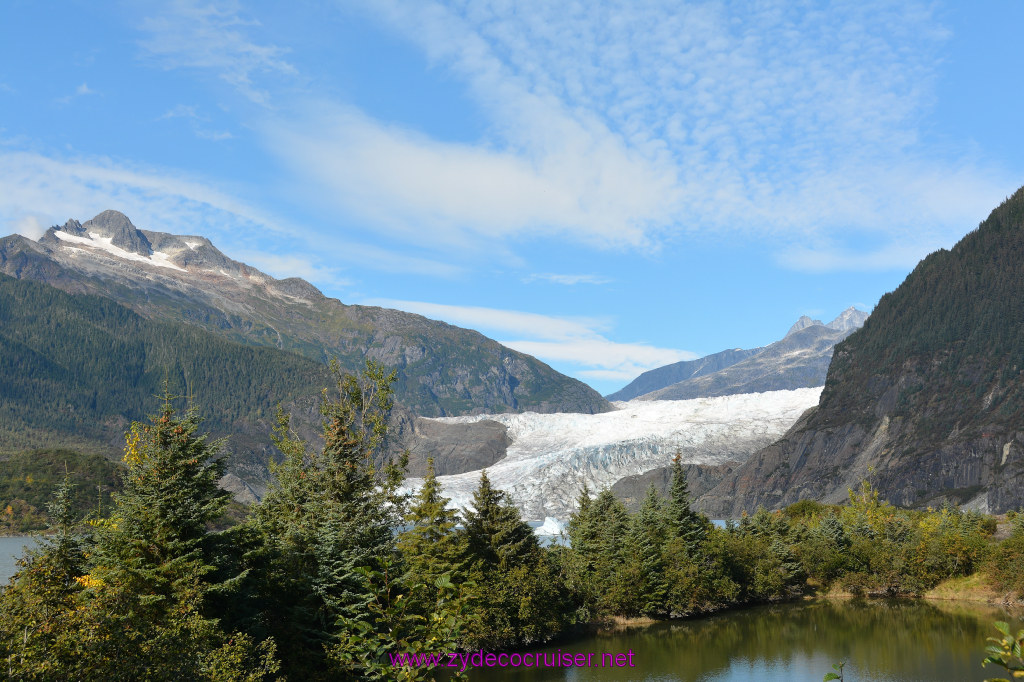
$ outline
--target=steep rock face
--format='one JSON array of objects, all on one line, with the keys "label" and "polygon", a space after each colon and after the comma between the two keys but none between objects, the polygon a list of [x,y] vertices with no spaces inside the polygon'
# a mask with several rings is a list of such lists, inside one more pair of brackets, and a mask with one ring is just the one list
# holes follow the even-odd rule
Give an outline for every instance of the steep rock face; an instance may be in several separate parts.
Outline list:
[{"label": "steep rock face", "polygon": [[896,290],[883,296],[865,326],[837,346],[818,408],[805,415],[780,441],[762,450],[700,500],[712,513],[732,516],[760,505],[775,508],[806,498],[837,502],[846,497],[847,489],[867,476],[886,499],[901,505],[922,506],[948,501],[998,513],[1024,504],[1024,188],[1001,205],[977,229],[962,239],[951,251],[941,250],[925,258]]},{"label": "steep rock face", "polygon": [[425,476],[428,456],[434,458],[435,473],[439,476],[457,474],[478,470],[491,466],[505,457],[510,441],[505,425],[493,420],[484,420],[468,423],[447,424],[424,418],[415,418],[411,434],[402,441],[409,454],[408,475],[415,477]]},{"label": "steep rock face", "polygon": [[543,412],[572,411],[591,413],[611,409],[606,400],[583,383],[562,375],[538,360],[505,347],[479,333],[407,313],[375,307],[350,306],[325,296],[309,283],[296,278],[277,280],[247,265],[228,258],[204,238],[137,229],[126,216],[115,211],[105,211],[83,225],[73,220],[49,230],[37,243],[15,234],[0,240],[0,273],[43,282],[73,293],[90,293],[110,298],[151,319],[185,321],[238,342],[293,351],[322,362],[335,356],[346,370],[358,370],[369,357],[397,369],[396,398],[419,415],[435,416],[528,410]]}]

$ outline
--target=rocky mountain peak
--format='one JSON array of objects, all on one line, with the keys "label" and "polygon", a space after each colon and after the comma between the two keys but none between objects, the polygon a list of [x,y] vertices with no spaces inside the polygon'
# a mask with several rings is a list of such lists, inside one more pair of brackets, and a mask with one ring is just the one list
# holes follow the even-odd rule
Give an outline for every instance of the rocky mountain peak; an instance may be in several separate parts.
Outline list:
[{"label": "rocky mountain peak", "polygon": [[788,331],[786,335],[787,336],[806,328],[815,325],[825,326],[822,321],[808,317],[805,315],[800,317]]},{"label": "rocky mountain peak", "polygon": [[870,314],[859,310],[852,306],[844,311],[827,325],[831,329],[838,331],[847,331],[860,328],[865,322]]},{"label": "rocky mountain peak", "polygon": [[110,244],[125,251],[146,257],[150,256],[153,250],[149,240],[134,226],[126,215],[114,210],[105,210],[79,227],[81,231],[76,234],[93,235],[100,238],[110,238]]}]

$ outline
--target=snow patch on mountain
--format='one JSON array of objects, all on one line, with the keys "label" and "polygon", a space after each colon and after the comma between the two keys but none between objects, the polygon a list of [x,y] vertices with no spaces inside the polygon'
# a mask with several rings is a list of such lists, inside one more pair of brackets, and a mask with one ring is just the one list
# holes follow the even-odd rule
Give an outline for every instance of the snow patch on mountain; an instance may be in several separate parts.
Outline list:
[{"label": "snow patch on mountain", "polygon": [[118,258],[144,263],[150,265],[172,269],[185,272],[186,270],[171,261],[171,257],[166,253],[155,251],[148,257],[127,251],[112,244],[112,237],[103,237],[95,233],[90,233],[88,237],[70,234],[56,229],[53,233],[59,240],[75,244],[84,245],[103,251]]},{"label": "snow patch on mountain", "polygon": [[[504,458],[486,469],[493,485],[509,493],[527,520],[564,519],[575,509],[575,501],[585,483],[594,492],[610,486],[621,478],[668,465],[678,450],[684,463],[716,465],[731,460],[744,461],[755,451],[780,438],[805,410],[817,404],[822,387],[674,401],[632,401],[615,403],[617,411],[597,414],[556,413],[552,414],[523,413],[439,418],[436,422],[465,423],[491,419],[506,426],[511,442]],[[469,506],[481,474],[477,471],[437,478],[455,508]],[[408,479],[410,490],[420,487],[422,479]]]}]

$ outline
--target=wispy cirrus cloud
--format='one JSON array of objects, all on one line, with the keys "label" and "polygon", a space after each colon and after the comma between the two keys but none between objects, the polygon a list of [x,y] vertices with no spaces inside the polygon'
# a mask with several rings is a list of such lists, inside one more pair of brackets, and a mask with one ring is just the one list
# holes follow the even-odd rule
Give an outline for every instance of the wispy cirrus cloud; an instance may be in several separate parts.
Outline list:
[{"label": "wispy cirrus cloud", "polygon": [[204,125],[210,122],[210,118],[199,113],[197,106],[179,104],[158,117],[157,121],[180,119],[187,121],[193,132],[198,138],[214,141],[223,141],[234,138],[232,132],[212,130]]},{"label": "wispy cirrus cloud", "polygon": [[509,347],[549,362],[572,365],[576,375],[593,379],[620,381],[631,380],[644,371],[674,362],[697,358],[696,354],[685,350],[657,347],[643,343],[624,343],[612,341],[605,336],[613,322],[607,319],[553,316],[521,311],[390,299],[370,299],[365,304],[397,308],[484,332]]},{"label": "wispy cirrus cloud", "polygon": [[[385,272],[409,272],[449,278],[462,273],[460,267],[328,235],[317,235],[286,222],[222,190],[204,178],[189,177],[169,170],[132,165],[106,158],[57,159],[32,152],[0,152],[0,226],[36,240],[49,225],[62,223],[69,218],[86,219],[106,209],[116,209],[128,215],[138,227],[181,234],[202,234],[211,238],[227,253],[255,253],[249,244],[273,236],[285,242],[295,265],[320,284],[344,285],[348,280],[338,274],[336,263],[352,263]],[[287,276],[282,261],[268,261],[277,275]]]},{"label": "wispy cirrus cloud", "polygon": [[[494,236],[534,232],[542,220],[551,232],[605,246],[651,248],[677,233],[692,230],[733,230],[785,242],[840,231],[884,232],[935,229],[954,235],[1013,186],[1012,179],[953,154],[938,157],[920,150],[921,122],[932,104],[941,47],[948,38],[929,4],[880,1],[835,5],[818,10],[785,2],[733,5],[721,2],[563,5],[532,5],[528,11],[514,11],[504,2],[453,3],[401,0],[376,0],[366,8],[419,45],[434,65],[461,76],[492,119],[492,137],[470,149],[391,129],[403,154],[424,156],[440,173],[451,193],[476,187],[482,177],[494,178],[496,188],[511,166],[522,170],[506,191],[483,195],[501,207],[503,198],[533,199],[536,212],[513,212]],[[393,211],[430,212],[443,223],[475,223],[479,209],[470,202],[447,201],[448,193],[425,187],[417,193],[375,178],[395,176],[375,169],[367,180],[376,188],[375,202]],[[521,192],[533,182],[552,188],[548,197]],[[336,152],[350,150],[344,135],[331,135]],[[353,120],[352,136],[376,124]],[[422,202],[430,194],[447,210]]]},{"label": "wispy cirrus cloud", "polygon": [[[839,234],[895,235],[878,253],[893,252],[925,231],[948,241],[1015,186],[1015,180],[955,149],[922,146],[944,44],[950,38],[929,2],[878,0],[816,8],[775,0],[754,4],[653,2],[628,4],[532,5],[525,11],[502,2],[455,3],[432,0],[375,0],[361,3],[367,13],[420,47],[432,65],[462,81],[488,120],[483,139],[452,141],[372,117],[355,104],[308,92],[254,125],[273,154],[287,165],[295,186],[326,208],[343,212],[386,234],[422,245],[499,253],[527,239],[558,239],[604,248],[651,252],[692,232],[739,234],[763,240],[784,265],[809,269],[808,241],[826,241]],[[301,82],[300,70],[285,58],[289,51],[263,36],[267,31],[232,2],[217,7],[180,0],[144,22],[144,52],[164,67],[208,70],[257,103],[269,104],[282,75]],[[821,257],[815,269],[873,267],[887,258]]]},{"label": "wispy cirrus cloud", "polygon": [[145,18],[140,27],[147,37],[139,42],[146,55],[164,68],[184,68],[209,70],[249,99],[260,104],[269,104],[270,96],[267,90],[256,85],[256,81],[266,75],[295,75],[296,68],[284,58],[289,50],[272,44],[262,44],[249,36],[248,30],[261,26],[258,21],[244,17],[238,2],[222,2],[219,7],[211,3],[201,3],[190,0],[176,0],[161,7],[159,13]]},{"label": "wispy cirrus cloud", "polygon": [[523,282],[528,283],[536,281],[544,281],[552,283],[570,286],[581,284],[588,284],[597,285],[609,283],[614,280],[609,278],[590,274],[568,274],[546,273],[534,273],[524,278]]}]

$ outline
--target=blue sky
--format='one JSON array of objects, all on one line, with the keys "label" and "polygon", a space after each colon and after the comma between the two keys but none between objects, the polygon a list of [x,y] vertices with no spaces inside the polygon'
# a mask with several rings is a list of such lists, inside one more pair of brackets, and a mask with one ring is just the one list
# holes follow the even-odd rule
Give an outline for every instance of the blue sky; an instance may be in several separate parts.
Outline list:
[{"label": "blue sky", "polygon": [[537,357],[607,394],[647,369],[733,347],[753,347],[777,340],[802,313],[829,320],[851,304],[868,310],[930,251],[951,246],[1024,182],[1022,3],[810,2],[434,2],[430,0],[114,3],[5,1],[0,8],[0,232],[37,237],[50,225],[115,207],[145,229],[207,235],[226,253],[279,277],[302,276],[345,303],[385,304],[472,328]]}]

